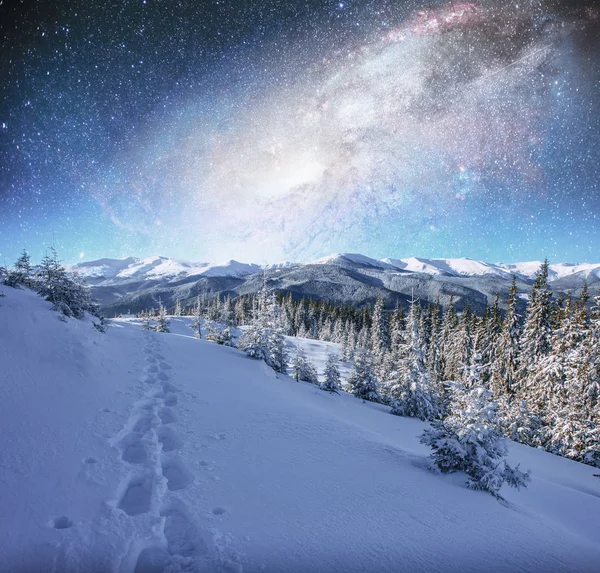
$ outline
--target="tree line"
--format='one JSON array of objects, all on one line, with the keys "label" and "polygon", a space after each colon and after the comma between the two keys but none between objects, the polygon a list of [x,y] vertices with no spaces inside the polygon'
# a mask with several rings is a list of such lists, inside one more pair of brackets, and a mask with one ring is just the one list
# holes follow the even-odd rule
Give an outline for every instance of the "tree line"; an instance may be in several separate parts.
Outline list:
[{"label": "tree line", "polygon": [[[600,297],[595,297],[593,307],[589,308],[589,293],[586,285],[577,301],[562,294],[554,301],[548,285],[548,261],[539,269],[523,314],[518,312],[519,295],[514,276],[505,312],[501,311],[498,298],[479,316],[467,307],[459,315],[451,301],[444,312],[438,303],[422,304],[413,300],[406,315],[401,306],[388,313],[381,298],[371,307],[359,309],[272,293],[267,305],[266,287],[256,295],[219,299],[197,298],[195,312],[228,329],[236,325],[257,326],[262,308],[277,307],[269,336],[272,341],[286,335],[341,343],[340,360],[353,362],[353,371],[346,383],[357,397],[390,405],[392,413],[431,421],[447,419],[459,386],[466,393],[481,387],[496,405],[498,424],[504,434],[513,440],[592,465],[600,465]],[[247,350],[264,359],[281,372],[284,361],[277,350],[263,356],[253,348],[254,341]]]},{"label": "tree line", "polygon": [[98,303],[92,295],[90,287],[82,277],[75,272],[69,273],[62,264],[54,247],[50,247],[39,265],[33,266],[28,252],[24,250],[11,269],[0,265],[0,283],[15,288],[24,287],[29,288],[37,292],[53,305],[54,309],[66,316],[77,318],[83,318],[86,312],[100,319],[100,321],[93,324],[99,330],[104,331],[105,323]]}]

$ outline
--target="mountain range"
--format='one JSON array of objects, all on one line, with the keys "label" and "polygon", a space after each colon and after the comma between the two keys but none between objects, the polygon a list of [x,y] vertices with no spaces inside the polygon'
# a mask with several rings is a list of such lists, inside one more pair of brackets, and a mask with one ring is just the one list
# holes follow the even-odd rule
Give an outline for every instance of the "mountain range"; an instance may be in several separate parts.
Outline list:
[{"label": "mountain range", "polygon": [[[191,304],[198,295],[235,297],[257,292],[266,280],[268,287],[283,293],[357,306],[373,303],[381,295],[389,309],[399,304],[406,305],[413,295],[423,301],[439,301],[442,307],[448,306],[451,297],[459,311],[467,304],[480,313],[498,292],[503,307],[507,297],[512,275],[516,276],[520,296],[523,306],[542,262],[534,261],[509,264],[478,261],[467,258],[433,258],[375,259],[359,254],[342,253],[306,263],[286,262],[268,265],[261,265],[230,260],[221,264],[182,261],[160,256],[144,258],[102,259],[70,265],[69,270],[76,271],[87,280],[107,315],[131,313],[156,306],[160,298],[169,308],[179,298],[184,305]],[[593,290],[600,286],[600,263],[554,263],[549,265],[549,283],[553,292],[579,294],[585,282]]]}]

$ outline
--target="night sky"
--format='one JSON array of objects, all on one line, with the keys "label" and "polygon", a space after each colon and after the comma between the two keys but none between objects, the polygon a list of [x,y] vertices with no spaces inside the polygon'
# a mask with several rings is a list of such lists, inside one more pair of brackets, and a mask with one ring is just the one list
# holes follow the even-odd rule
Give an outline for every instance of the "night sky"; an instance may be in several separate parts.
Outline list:
[{"label": "night sky", "polygon": [[453,3],[449,2],[262,0],[0,1],[0,262],[12,263],[24,247],[38,260],[53,241],[64,261],[159,254],[188,260],[302,261],[336,252],[359,252],[376,257],[462,257],[508,262],[549,258],[554,262],[600,261],[600,11],[593,2],[534,1]]}]

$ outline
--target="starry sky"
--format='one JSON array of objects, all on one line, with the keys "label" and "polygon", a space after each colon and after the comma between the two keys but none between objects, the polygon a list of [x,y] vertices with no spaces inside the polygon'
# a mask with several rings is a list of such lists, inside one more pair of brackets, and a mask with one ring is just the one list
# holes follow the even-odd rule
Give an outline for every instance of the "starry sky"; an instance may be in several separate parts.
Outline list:
[{"label": "starry sky", "polygon": [[593,1],[528,0],[511,3],[483,0],[476,2],[257,0],[0,1],[0,262],[12,263],[24,247],[38,260],[53,242],[65,262],[110,257],[161,255],[190,260],[305,261],[335,252],[358,252],[375,257],[469,257],[498,263],[540,259],[575,262],[600,260],[600,11]]}]

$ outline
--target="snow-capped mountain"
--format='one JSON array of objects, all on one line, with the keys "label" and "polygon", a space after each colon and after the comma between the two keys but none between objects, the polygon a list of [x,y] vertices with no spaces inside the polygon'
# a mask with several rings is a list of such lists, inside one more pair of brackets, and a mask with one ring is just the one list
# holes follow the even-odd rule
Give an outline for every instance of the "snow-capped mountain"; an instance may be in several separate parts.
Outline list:
[{"label": "snow-capped mountain", "polygon": [[[306,263],[285,262],[267,265],[244,263],[232,260],[219,264],[183,261],[157,256],[145,258],[103,259],[71,265],[71,269],[83,275],[92,286],[95,294],[109,314],[138,311],[155,305],[158,298],[170,306],[178,298],[186,304],[202,293],[209,297],[230,295],[234,297],[258,291],[266,278],[270,287],[298,297],[306,297],[356,305],[371,304],[381,295],[389,308],[406,303],[413,294],[423,301],[439,301],[443,307],[452,299],[459,310],[467,303],[479,312],[499,293],[502,305],[506,299],[512,275],[516,275],[521,300],[525,300],[542,262],[492,263],[464,258],[387,258],[379,260],[361,254],[339,253]],[[549,269],[549,281],[553,291],[578,293],[586,281],[589,286],[600,285],[600,263],[552,263]]]},{"label": "snow-capped mountain", "polygon": [[242,263],[232,260],[220,264],[180,261],[161,256],[153,256],[142,259],[131,257],[123,259],[109,259],[105,258],[94,261],[79,263],[69,266],[70,270],[76,271],[90,282],[112,278],[126,280],[134,279],[141,280],[166,280],[178,278],[203,275],[224,277],[228,276],[239,277],[261,271],[260,265]]}]

